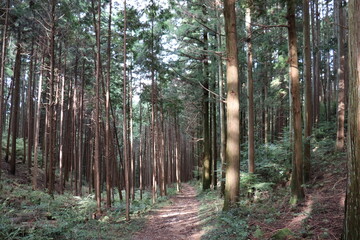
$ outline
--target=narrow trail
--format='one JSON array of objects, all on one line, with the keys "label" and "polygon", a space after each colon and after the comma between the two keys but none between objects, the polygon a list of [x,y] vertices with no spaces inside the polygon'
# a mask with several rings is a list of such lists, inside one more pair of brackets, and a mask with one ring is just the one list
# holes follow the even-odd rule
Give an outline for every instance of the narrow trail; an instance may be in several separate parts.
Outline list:
[{"label": "narrow trail", "polygon": [[203,232],[200,225],[200,220],[198,216],[198,212],[200,203],[196,198],[196,190],[191,186],[187,184],[183,184],[180,193],[170,198],[171,204],[162,208],[152,211],[144,228],[133,236],[132,240],[199,240]]}]

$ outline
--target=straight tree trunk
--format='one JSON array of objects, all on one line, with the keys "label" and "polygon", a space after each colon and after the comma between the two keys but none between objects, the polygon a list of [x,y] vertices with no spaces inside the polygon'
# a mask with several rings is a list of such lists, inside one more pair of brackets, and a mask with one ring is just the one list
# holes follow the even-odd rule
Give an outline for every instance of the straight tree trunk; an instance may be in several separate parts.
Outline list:
[{"label": "straight tree trunk", "polygon": [[126,220],[129,221],[130,219],[130,184],[129,180],[130,168],[128,152],[128,139],[127,122],[127,118],[126,114],[127,110],[126,102],[127,90],[126,73],[127,69],[126,61],[127,59],[126,52],[127,52],[126,43],[127,20],[126,1],[127,0],[124,0],[124,32],[123,53],[124,57],[123,62],[124,67],[123,72],[123,150],[124,154],[125,174],[125,183],[126,197],[125,195],[126,201]]},{"label": "straight tree trunk", "polygon": [[338,56],[337,54],[338,59],[339,67],[337,71],[338,77],[338,95],[337,116],[337,130],[336,147],[335,145],[336,150],[340,151],[344,150],[345,142],[345,84],[345,28],[344,30],[345,22],[345,10],[342,4],[343,0],[339,0],[338,8],[339,6],[338,25],[339,23],[338,30]]},{"label": "straight tree trunk", "polygon": [[359,93],[360,85],[360,19],[359,15],[360,7],[360,2],[356,0],[349,0],[349,59],[350,73],[349,78],[350,82],[349,89],[349,107],[348,142],[348,182],[346,199],[345,204],[345,216],[343,240],[349,240],[360,239],[360,193],[359,189],[360,181],[360,123],[360,91]]},{"label": "straight tree trunk", "polygon": [[64,190],[64,139],[63,135],[64,117],[64,100],[65,82],[65,75],[61,77],[61,91],[60,110],[60,117],[59,136],[59,141],[60,139],[59,148],[59,178],[60,184],[59,182],[60,189],[60,193],[62,194]]},{"label": "straight tree trunk", "polygon": [[226,74],[227,78],[227,129],[226,152],[226,180],[225,185],[224,210],[227,210],[236,206],[239,199],[240,161],[240,119],[239,114],[240,110],[239,93],[238,64],[237,38],[236,23],[235,0],[224,0],[224,12],[226,36],[227,62]]},{"label": "straight tree trunk", "polygon": [[175,118],[175,130],[174,134],[175,144],[175,167],[176,171],[175,176],[176,174],[176,180],[177,192],[180,192],[180,139],[179,128],[178,119],[176,115]]},{"label": "straight tree trunk", "polygon": [[95,90],[96,94],[95,105],[95,135],[94,170],[94,178],[97,207],[97,212],[101,214],[101,200],[100,177],[100,124],[99,120],[100,114],[100,98],[99,94],[100,92],[101,70],[101,59],[100,36],[100,30],[101,8],[101,0],[98,0],[97,12],[98,18],[95,25],[96,39],[96,79]]},{"label": "straight tree trunk", "polygon": [[[203,129],[203,153],[202,172],[202,176],[203,190],[209,189],[211,185],[212,178],[211,174],[212,160],[211,151],[210,128],[209,99],[210,101],[209,94],[209,77],[210,79],[209,70],[209,64],[207,52],[208,48],[208,32],[204,30],[203,34],[204,50],[205,54],[203,56],[203,74],[204,80],[203,84],[204,88],[203,89],[203,97],[202,101],[203,107],[202,106],[203,121],[202,125]],[[206,16],[206,8],[207,7],[203,6],[203,12]],[[203,23],[206,24],[206,22]]]},{"label": "straight tree trunk", "polygon": [[[220,126],[220,150],[221,172],[221,193],[222,197],[224,195],[225,185],[225,171],[226,165],[225,167],[226,145],[226,128],[225,109],[225,105],[223,101],[224,97],[224,93],[223,92],[224,90],[223,71],[222,56],[218,56],[218,74],[219,82],[218,80],[219,88],[219,95],[220,99],[219,104]],[[218,9],[217,13],[217,17],[219,23],[217,27],[218,31],[217,40],[218,50],[219,52],[222,48],[221,30],[222,28],[220,22],[220,12]]]},{"label": "straight tree trunk", "polygon": [[14,85],[12,101],[12,119],[11,123],[12,135],[11,159],[10,164],[10,173],[14,175],[15,175],[16,165],[16,140],[18,132],[18,116],[19,108],[20,88],[20,84],[21,62],[21,53],[22,51],[20,43],[20,33],[19,35],[19,39],[18,39],[16,55],[15,59],[14,74]]},{"label": "straight tree trunk", "polygon": [[[157,194],[157,176],[156,171],[157,171],[156,150],[156,145],[155,136],[156,132],[155,115],[156,111],[155,94],[155,76],[154,55],[154,17],[154,13],[150,13],[152,14],[151,21],[151,56],[152,60],[151,69],[151,102],[152,106],[151,119],[152,143],[152,160],[153,164],[152,169],[152,202],[154,203],[156,202]],[[154,5],[154,1],[152,0],[151,2],[153,6]]]},{"label": "straight tree trunk", "polygon": [[37,105],[35,118],[34,135],[34,164],[32,172],[32,177],[33,190],[37,190],[37,185],[38,165],[38,152],[39,134],[41,115],[41,95],[42,91],[43,73],[44,57],[43,55],[40,68],[40,72],[38,84],[38,90]]},{"label": "straight tree trunk", "polygon": [[255,151],[254,142],[255,144],[254,135],[254,123],[255,125],[254,110],[253,82],[252,71],[252,65],[253,60],[252,53],[252,39],[251,18],[251,14],[252,0],[249,0],[247,4],[245,20],[246,29],[247,33],[247,86],[248,108],[248,170],[250,174],[255,172]]},{"label": "straight tree trunk", "polygon": [[49,129],[48,142],[49,146],[48,151],[49,149],[48,168],[48,180],[49,178],[48,187],[48,194],[53,195],[55,173],[54,173],[55,137],[56,136],[55,127],[54,115],[55,105],[54,95],[55,93],[54,89],[55,81],[55,30],[56,32],[55,25],[55,9],[57,2],[56,0],[52,0],[51,5],[51,20],[50,43],[50,63],[49,94],[49,104],[48,109],[49,109],[48,113]]},{"label": "straight tree trunk", "polygon": [[[139,104],[139,188],[140,200],[142,200],[143,188],[143,147],[143,143],[142,138],[143,140],[142,134],[143,136],[142,117],[142,104],[140,99]],[[140,89],[141,87],[141,80],[140,82]],[[145,141],[146,143],[146,138]]]},{"label": "straight tree trunk", "polygon": [[27,160],[28,170],[29,176],[31,176],[32,156],[33,135],[34,131],[33,126],[33,93],[34,71],[34,63],[35,61],[35,66],[37,65],[36,56],[34,56],[34,46],[35,42],[33,37],[32,42],[30,56],[29,76],[27,94],[27,124],[27,137],[28,141],[27,156]]},{"label": "straight tree trunk", "polygon": [[[1,53],[0,80],[0,115],[4,114],[3,108],[4,110],[4,100],[3,102],[4,93],[5,79],[4,81],[5,73],[6,54],[7,50],[7,40],[8,24],[9,16],[10,4],[10,0],[7,0],[6,3],[5,16],[5,20],[3,29],[2,34],[3,32],[2,43]],[[0,120],[0,163],[3,159],[3,153],[2,155],[3,149],[2,143],[3,131],[3,125],[5,122],[4,123],[3,118],[1,115]],[[1,177],[1,170],[0,172],[0,179]],[[6,115],[5,118],[6,120]],[[1,188],[1,183],[0,186]]]},{"label": "straight tree trunk", "polygon": [[309,181],[310,177],[311,165],[311,152],[310,139],[312,132],[312,92],[311,83],[312,85],[311,78],[311,56],[310,33],[310,25],[309,4],[309,0],[303,0],[303,21],[304,43],[304,67],[305,89],[305,112],[304,116],[305,128],[304,159],[304,178],[305,182]]},{"label": "straight tree trunk", "polygon": [[289,64],[290,87],[292,103],[292,109],[293,123],[292,127],[293,137],[293,150],[292,157],[293,155],[292,165],[293,165],[291,181],[291,204],[295,205],[304,198],[303,181],[303,162],[302,139],[301,114],[300,91],[297,50],[297,41],[295,21],[295,0],[288,0],[287,5],[287,11],[289,43]]},{"label": "straight tree trunk", "polygon": [[129,68],[129,82],[128,86],[129,88],[128,93],[129,91],[128,98],[129,118],[128,126],[129,132],[129,151],[130,171],[131,175],[130,180],[130,189],[131,199],[134,200],[135,198],[135,160],[133,146],[134,146],[133,141],[133,112],[132,107],[133,109],[132,98],[132,80],[133,82],[131,71]]},{"label": "straight tree trunk", "polygon": [[82,69],[81,80],[80,99],[79,116],[79,152],[78,156],[79,158],[78,163],[79,161],[79,170],[78,168],[79,174],[79,184],[78,182],[79,195],[82,196],[82,185],[83,165],[84,148],[83,133],[83,129],[84,109],[84,89],[85,79],[84,81],[85,75],[84,77],[85,71],[85,59],[83,59]]},{"label": "straight tree trunk", "polygon": [[106,200],[106,205],[109,209],[111,206],[111,171],[110,164],[111,166],[110,157],[110,103],[110,82],[111,60],[111,26],[112,4],[112,0],[110,0],[109,12],[108,29],[107,58],[108,56],[107,63],[107,67],[106,90],[105,109],[106,115],[105,144],[105,148],[106,170],[106,191],[107,195]]}]

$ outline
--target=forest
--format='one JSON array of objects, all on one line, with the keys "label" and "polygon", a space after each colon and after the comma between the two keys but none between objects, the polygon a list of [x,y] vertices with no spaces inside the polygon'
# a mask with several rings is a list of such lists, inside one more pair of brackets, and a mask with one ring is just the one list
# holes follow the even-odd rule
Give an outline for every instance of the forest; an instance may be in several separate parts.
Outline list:
[{"label": "forest", "polygon": [[51,239],[145,239],[149,240],[190,239],[237,239],[241,240],[331,239],[360,240],[360,0],[163,0],[0,0],[0,10],[0,239],[46,240]]}]

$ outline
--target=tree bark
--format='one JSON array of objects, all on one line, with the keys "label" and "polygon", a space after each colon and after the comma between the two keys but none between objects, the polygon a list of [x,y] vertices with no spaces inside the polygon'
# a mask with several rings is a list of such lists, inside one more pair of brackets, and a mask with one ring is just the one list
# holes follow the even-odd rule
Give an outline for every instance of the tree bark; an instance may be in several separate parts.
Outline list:
[{"label": "tree bark", "polygon": [[295,0],[288,0],[287,5],[287,11],[289,43],[289,65],[290,87],[292,103],[292,117],[293,123],[292,127],[293,137],[293,156],[292,165],[293,165],[291,181],[291,204],[295,205],[304,198],[303,181],[303,163],[302,140],[301,113],[300,91],[299,76],[298,64],[297,47],[297,41],[295,19]]},{"label": "tree bark", "polygon": [[38,165],[38,151],[39,135],[39,131],[41,116],[41,95],[42,91],[43,73],[42,65],[44,64],[44,57],[43,57],[41,66],[40,67],[40,73],[38,85],[38,94],[37,101],[36,116],[34,130],[34,164],[32,172],[32,180],[33,190],[37,190],[37,185]]},{"label": "tree bark", "polygon": [[[225,185],[225,171],[226,165],[225,167],[226,151],[226,129],[225,108],[225,104],[223,103],[224,93],[223,94],[224,89],[223,72],[223,65],[222,58],[221,54],[218,58],[218,74],[219,82],[218,80],[219,88],[219,97],[220,99],[219,104],[220,126],[220,150],[221,172],[221,193],[222,197],[224,195]],[[219,52],[222,48],[221,30],[222,28],[220,22],[220,13],[221,12],[217,11],[217,16],[219,24],[218,23],[217,29],[218,27],[217,43]]]},{"label": "tree bark", "polygon": [[55,23],[55,10],[57,2],[56,0],[52,0],[51,5],[51,19],[50,42],[50,67],[49,90],[49,100],[48,113],[49,129],[48,142],[49,146],[48,151],[49,149],[48,156],[48,177],[49,181],[47,185],[48,187],[48,193],[53,196],[54,183],[55,171],[54,173],[55,138],[56,136],[54,116],[55,108],[55,101],[54,97],[55,91],[54,92],[55,78],[55,30],[56,32]]},{"label": "tree bark", "polygon": [[[154,12],[152,12],[151,15],[151,56],[152,60],[151,69],[151,108],[152,110],[151,115],[152,147],[152,163],[153,161],[152,170],[152,202],[155,203],[157,198],[157,176],[156,172],[157,170],[156,149],[156,143],[155,139],[156,129],[156,120],[155,116],[156,112],[155,91],[156,87],[155,86],[155,72],[154,59],[155,55],[154,50]],[[154,7],[154,1],[152,0],[151,2]]]},{"label": "tree bark", "polygon": [[19,39],[18,39],[16,55],[15,59],[14,74],[14,86],[12,100],[12,118],[11,122],[12,136],[11,157],[10,162],[10,173],[14,175],[15,175],[16,165],[16,140],[18,132],[18,116],[19,108],[20,88],[20,84],[21,62],[21,53],[22,51],[20,43],[20,33],[19,35]]},{"label": "tree bark", "polygon": [[239,199],[239,180],[240,176],[239,172],[240,158],[240,119],[239,115],[240,107],[239,96],[238,61],[237,40],[236,21],[235,4],[235,0],[224,0],[224,11],[226,35],[227,63],[226,71],[227,79],[227,129],[226,152],[226,161],[227,165],[226,170],[225,195],[224,202],[224,210],[227,210],[236,206]]},{"label": "tree bark", "polygon": [[311,162],[311,152],[310,139],[312,132],[312,92],[311,83],[312,85],[311,78],[311,56],[310,33],[310,25],[309,4],[309,0],[303,0],[303,21],[304,43],[304,67],[305,89],[305,112],[304,116],[305,128],[304,159],[304,179],[306,182],[310,180]]},{"label": "tree bark", "polygon": [[[211,148],[210,132],[210,128],[209,99],[210,101],[209,94],[209,64],[207,52],[208,50],[208,32],[205,30],[203,33],[203,39],[204,47],[203,47],[205,54],[202,56],[203,60],[203,76],[204,80],[203,85],[204,86],[203,90],[202,109],[203,121],[202,125],[203,129],[203,149],[202,176],[203,190],[209,189],[211,185],[211,177],[212,179],[211,172],[212,163]],[[207,6],[203,5],[203,13],[206,17],[206,7]],[[203,22],[206,24],[206,21]]]},{"label": "tree bark", "polygon": [[97,212],[101,214],[101,200],[100,177],[100,124],[99,120],[100,114],[100,98],[99,94],[100,92],[101,70],[101,59],[100,36],[100,30],[101,8],[101,0],[98,0],[97,12],[98,18],[95,24],[96,40],[96,79],[95,90],[96,94],[95,103],[95,135],[94,170],[94,175],[95,191],[97,206]]},{"label": "tree bark", "polygon": [[249,173],[255,173],[255,151],[254,142],[255,144],[254,135],[254,126],[255,122],[254,113],[254,103],[253,86],[252,67],[253,63],[252,50],[252,40],[251,17],[251,12],[252,2],[253,1],[249,0],[247,4],[245,20],[246,29],[247,33],[247,86],[248,108],[248,169]]},{"label": "tree bark", "polygon": [[360,183],[360,116],[360,91],[359,93],[360,85],[360,19],[359,15],[360,7],[360,2],[357,0],[349,0],[349,63],[350,67],[349,104],[348,145],[348,184],[345,209],[345,222],[343,240],[349,240],[360,239],[360,193],[359,189]]},{"label": "tree bark", "polygon": [[344,30],[345,22],[345,9],[342,5],[343,0],[339,0],[338,8],[339,6],[338,24],[339,22],[338,31],[338,54],[337,56],[339,65],[338,66],[337,74],[338,78],[338,94],[337,117],[337,130],[336,147],[335,145],[336,150],[340,151],[344,150],[345,142],[345,100],[345,43],[345,28]]},{"label": "tree bark", "polygon": [[[4,113],[3,109],[4,107],[4,103],[3,96],[4,98],[4,93],[5,79],[4,81],[5,73],[5,64],[6,60],[7,44],[8,21],[9,20],[10,0],[6,0],[5,18],[4,27],[2,33],[3,33],[2,42],[1,57],[0,78],[0,116]],[[3,122],[3,117],[1,116],[0,119],[0,163],[3,159],[3,153],[2,155],[3,149],[2,143],[3,131],[3,126],[5,122]],[[0,172],[0,179],[1,177],[1,170]],[[1,183],[0,186],[1,188]]]},{"label": "tree bark", "polygon": [[111,206],[111,170],[110,165],[111,167],[110,156],[110,141],[111,143],[110,136],[110,84],[111,62],[111,26],[112,4],[112,0],[110,0],[109,12],[108,27],[107,58],[108,56],[107,63],[107,73],[106,84],[105,109],[106,115],[105,144],[105,148],[106,170],[106,191],[107,195],[106,200],[106,205],[109,209]]},{"label": "tree bark", "polygon": [[129,221],[130,219],[130,189],[129,174],[130,169],[128,151],[128,141],[127,120],[127,108],[126,103],[127,89],[127,84],[126,80],[127,76],[126,71],[127,71],[126,62],[127,58],[126,51],[127,53],[126,42],[127,21],[126,0],[123,1],[124,5],[124,32],[123,53],[124,57],[123,62],[124,69],[123,70],[123,150],[124,154],[125,172],[125,185],[126,197],[125,195],[126,203],[126,220]]}]

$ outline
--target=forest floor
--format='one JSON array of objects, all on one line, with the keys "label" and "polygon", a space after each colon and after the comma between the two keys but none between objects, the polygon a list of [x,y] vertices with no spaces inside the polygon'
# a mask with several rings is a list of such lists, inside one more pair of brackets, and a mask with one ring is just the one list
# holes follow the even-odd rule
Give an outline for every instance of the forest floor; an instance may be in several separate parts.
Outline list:
[{"label": "forest floor", "polygon": [[[105,209],[101,216],[94,218],[93,215],[96,210],[96,203],[93,194],[83,192],[83,197],[73,196],[72,191],[67,191],[64,195],[56,194],[49,196],[44,188],[44,181],[43,172],[39,173],[39,191],[32,191],[31,184],[26,165],[19,161],[17,165],[17,171],[15,176],[8,173],[9,165],[2,160],[1,165],[2,174],[1,181],[3,188],[0,197],[0,239],[24,239],[28,240],[57,239],[84,239],[109,240],[113,239],[140,240],[195,240],[199,239],[214,240],[223,240],[234,239],[238,240],[293,239],[340,239],[343,229],[344,207],[346,188],[346,153],[334,151],[334,142],[325,132],[324,137],[313,143],[312,154],[312,172],[310,181],[304,185],[306,198],[295,207],[290,205],[290,192],[289,181],[280,183],[273,183],[265,177],[255,185],[242,174],[241,179],[241,195],[239,207],[227,212],[222,211],[223,200],[220,196],[219,189],[202,191],[201,183],[197,181],[182,184],[181,192],[176,194],[174,186],[168,188],[168,197],[159,197],[156,204],[152,204],[150,191],[145,191],[142,200],[137,194],[131,206],[131,222],[125,221],[125,205],[123,201],[116,200],[110,209]],[[248,190],[253,188],[257,185],[255,195],[249,196]],[[258,169],[264,168],[264,164],[258,163]],[[274,157],[280,159],[281,155],[275,152]],[[277,173],[281,170],[276,166]],[[246,185],[247,180],[251,185]]]},{"label": "forest floor", "polygon": [[194,187],[187,184],[182,184],[181,192],[170,198],[170,204],[161,208],[151,211],[148,218],[147,222],[142,230],[136,233],[132,239],[136,240],[200,240],[203,233],[201,226],[199,215],[198,216],[200,202],[196,199],[197,193]]},{"label": "forest floor", "polygon": [[[289,204],[289,187],[277,190],[274,196],[260,203],[256,203],[251,207],[253,210],[249,219],[249,226],[253,229],[253,233],[250,239],[273,239],[274,236],[280,236],[280,239],[341,239],[341,235],[343,230],[344,208],[346,191],[346,158],[345,153],[337,153],[329,150],[322,155],[314,154],[317,159],[314,159],[312,171],[311,180],[304,186],[306,195],[305,200],[294,207]],[[283,238],[281,236],[287,236]]]}]

